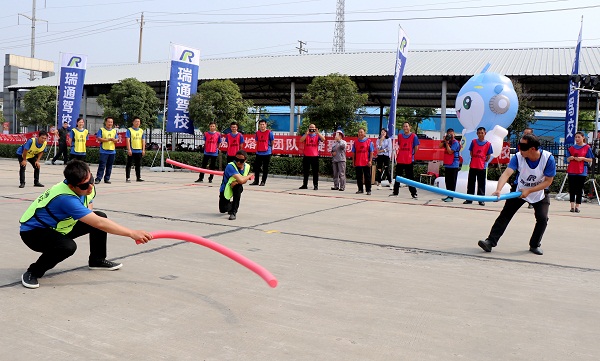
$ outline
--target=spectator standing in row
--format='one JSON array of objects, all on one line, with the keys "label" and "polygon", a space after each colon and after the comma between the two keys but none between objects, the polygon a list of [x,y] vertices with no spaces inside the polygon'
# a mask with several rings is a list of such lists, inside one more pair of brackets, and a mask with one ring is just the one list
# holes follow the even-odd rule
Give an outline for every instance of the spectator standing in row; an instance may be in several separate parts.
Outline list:
[{"label": "spectator standing in row", "polygon": [[142,158],[145,154],[146,137],[142,128],[140,128],[141,124],[141,119],[138,117],[133,117],[132,127],[128,128],[126,132],[127,150],[126,177],[126,183],[131,183],[130,176],[132,164],[135,164],[136,181],[141,182],[145,181],[141,177],[141,164]]},{"label": "spectator standing in row", "polygon": [[[420,143],[416,134],[411,132],[410,123],[406,122],[403,125],[403,133],[398,136],[396,159],[396,165],[395,176],[403,176],[410,180],[415,180],[414,173],[414,155],[417,151]],[[397,197],[399,193],[400,183],[398,182],[394,182],[393,193],[389,195],[392,196]],[[418,199],[417,194],[417,190],[415,187],[409,186],[410,193],[413,199]]]},{"label": "spectator standing in row", "polygon": [[392,142],[389,138],[387,130],[383,127],[380,132],[380,136],[377,141],[376,175],[376,180],[377,189],[380,189],[381,182],[386,179],[391,183],[390,166],[390,159],[392,148]]},{"label": "spectator standing in row", "polygon": [[588,173],[588,165],[592,162],[593,154],[590,146],[584,143],[584,136],[583,132],[579,131],[575,133],[575,144],[569,147],[567,151],[567,157],[568,165],[567,169],[570,200],[570,212],[574,212],[579,213],[582,200],[583,187]]},{"label": "spectator standing in row", "polygon": [[319,164],[319,156],[318,152],[319,142],[325,142],[325,137],[320,134],[315,124],[310,124],[305,134],[299,140],[304,147],[304,155],[302,164],[303,166],[303,184],[299,189],[308,189],[308,181],[311,168],[312,168],[312,173],[314,190],[318,190]]},{"label": "spectator standing in row", "polygon": [[20,166],[19,175],[20,183],[19,188],[25,188],[25,176],[26,166],[28,162],[34,167],[34,187],[45,187],[39,181],[41,163],[39,162],[47,145],[48,132],[41,130],[37,137],[33,137],[29,139],[22,145],[18,147],[16,152],[18,161]]},{"label": "spectator standing in row", "polygon": [[110,180],[112,169],[116,154],[117,130],[113,126],[114,121],[112,117],[105,117],[104,126],[99,129],[96,135],[97,139],[100,143],[99,160],[97,172],[95,180],[95,184],[99,184],[104,177],[104,183],[111,184]]},{"label": "spectator standing in row", "polygon": [[347,144],[344,139],[344,134],[342,130],[337,130],[335,134],[334,141],[332,145],[331,151],[332,157],[333,177],[333,181],[334,185],[330,190],[335,190],[344,191],[346,184],[346,150]]},{"label": "spectator standing in row", "polygon": [[68,158],[68,137],[70,132],[69,121],[63,121],[62,127],[55,132],[59,139],[58,142],[58,151],[51,161],[54,166],[56,160],[62,156],[64,164],[66,165]]},{"label": "spectator standing in row", "polygon": [[[475,190],[475,184],[477,181],[477,195],[485,196],[486,182],[486,174],[487,164],[493,151],[491,143],[485,139],[486,131],[484,127],[479,127],[477,130],[477,139],[473,139],[469,147],[471,157],[470,166],[468,174],[467,194],[474,194]],[[471,205],[472,201],[467,200],[462,203]],[[483,206],[486,204],[480,200],[479,205]]]},{"label": "spectator standing in row", "polygon": [[238,125],[235,121],[230,123],[230,128],[231,132],[227,133],[225,137],[227,145],[227,163],[233,162],[236,157],[237,152],[242,149],[242,144],[244,144],[244,138],[242,134],[238,132]]},{"label": "spectator standing in row", "polygon": [[[256,145],[256,152],[254,164],[255,180],[249,185],[256,185],[265,186],[269,171],[269,167],[272,153],[272,146],[274,139],[273,132],[267,128],[267,120],[261,119],[258,124],[259,128],[255,135]],[[262,171],[262,178],[259,185],[259,179]]]},{"label": "spectator standing in row", "polygon": [[[444,153],[443,162],[445,170],[445,181],[446,189],[452,191],[456,191],[456,186],[459,168],[460,158],[459,159],[460,143],[455,138],[454,129],[449,128],[444,139],[440,145],[440,148],[444,148]],[[448,196],[448,197],[441,199],[445,202],[453,202],[453,197]]]},{"label": "spectator standing in row", "polygon": [[[209,131],[204,133],[204,137],[205,141],[202,162],[200,167],[206,169],[207,165],[209,170],[216,170],[216,161],[218,157],[218,151],[219,153],[218,145],[220,137],[220,133],[217,131],[216,122],[209,122]],[[199,173],[199,178],[194,182],[198,183],[202,183],[205,175],[203,172]],[[212,183],[214,175],[210,174],[208,178],[208,182]]]},{"label": "spectator standing in row", "polygon": [[82,118],[78,118],[76,124],[76,128],[72,128],[70,134],[71,142],[71,146],[70,153],[71,159],[77,159],[85,162],[86,154],[86,143],[89,138],[87,129],[85,129],[85,120]]},{"label": "spectator standing in row", "polygon": [[[355,194],[360,194],[364,193],[364,189],[366,189],[366,194],[371,196],[372,162],[374,151],[374,147],[370,140],[366,136],[366,132],[364,128],[360,128],[358,132],[358,141],[353,144],[352,152],[353,154],[353,164],[355,168],[358,190]],[[363,185],[363,178],[364,180],[364,188]]]}]

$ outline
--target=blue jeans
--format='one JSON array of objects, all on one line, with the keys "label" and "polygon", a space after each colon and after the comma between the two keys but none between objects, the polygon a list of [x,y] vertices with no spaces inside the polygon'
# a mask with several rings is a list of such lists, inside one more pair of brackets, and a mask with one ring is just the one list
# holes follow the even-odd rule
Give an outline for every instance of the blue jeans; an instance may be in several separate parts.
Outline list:
[{"label": "blue jeans", "polygon": [[[100,153],[97,174],[95,179],[99,181],[104,177],[104,181],[109,181],[111,174],[113,165],[115,158],[115,154]],[[105,171],[106,168],[106,173]]]}]

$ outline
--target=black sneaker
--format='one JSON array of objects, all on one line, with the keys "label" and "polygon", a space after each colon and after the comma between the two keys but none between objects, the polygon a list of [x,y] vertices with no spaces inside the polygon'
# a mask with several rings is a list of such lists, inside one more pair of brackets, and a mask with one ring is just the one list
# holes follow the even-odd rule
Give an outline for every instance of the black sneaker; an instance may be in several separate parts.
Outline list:
[{"label": "black sneaker", "polygon": [[137,177],[136,182],[144,182],[144,180],[140,178],[138,178]]},{"label": "black sneaker", "polygon": [[116,270],[122,267],[122,264],[109,261],[105,259],[100,261],[90,262],[88,267],[92,270]]},{"label": "black sneaker", "polygon": [[307,185],[301,185],[303,186],[299,187],[299,189],[308,189]]},{"label": "black sneaker", "polygon": [[22,276],[22,285],[27,288],[33,289],[39,287],[39,284],[37,278],[30,273],[32,272],[26,271]]},{"label": "black sneaker", "polygon": [[38,182],[35,182],[34,185],[34,187],[44,187],[44,185]]},{"label": "black sneaker", "polygon": [[236,220],[236,214],[232,214],[234,213],[230,214],[228,219],[231,220]]},{"label": "black sneaker", "polygon": [[25,187],[25,183],[20,183],[19,188],[24,188]]},{"label": "black sneaker", "polygon": [[208,183],[212,183],[213,181],[213,180],[209,178]]},{"label": "black sneaker", "polygon": [[107,184],[111,184],[111,181],[107,180],[105,180],[104,183]]},{"label": "black sneaker", "polygon": [[99,179],[95,179],[94,184],[99,184],[100,182],[100,180]]},{"label": "black sneaker", "polygon": [[417,194],[413,194],[412,196],[411,194],[412,199],[418,200],[418,198]]},{"label": "black sneaker", "polygon": [[203,179],[198,179],[194,182],[197,183],[202,183],[203,181]]},{"label": "black sneaker", "polygon": [[258,185],[261,186],[265,186],[265,182],[262,182]]},{"label": "black sneaker", "polygon": [[126,183],[131,183],[131,182],[130,178],[127,178],[126,181]]},{"label": "black sneaker", "polygon": [[258,183],[260,182],[256,181],[249,184],[251,186],[257,186],[260,184]]},{"label": "black sneaker", "polygon": [[484,239],[486,240],[480,240],[478,243],[479,247],[480,247],[486,252],[491,252],[493,247],[491,243],[488,239]]}]

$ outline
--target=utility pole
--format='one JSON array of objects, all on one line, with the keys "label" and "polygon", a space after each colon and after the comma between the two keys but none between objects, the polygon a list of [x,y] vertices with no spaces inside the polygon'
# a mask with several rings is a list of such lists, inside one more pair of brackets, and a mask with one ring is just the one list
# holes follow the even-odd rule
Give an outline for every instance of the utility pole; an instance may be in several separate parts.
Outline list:
[{"label": "utility pole", "polygon": [[345,10],[345,4],[344,0],[337,0],[336,15],[336,19],[332,51],[335,53],[341,53],[345,52],[345,22],[344,18]]},{"label": "utility pole", "polygon": [[[30,17],[24,14],[19,13],[18,15],[22,16],[30,20],[32,24],[31,29],[31,53],[30,57],[35,59],[35,34],[36,22],[39,21],[43,21],[47,22],[46,20],[38,19],[36,17],[36,0],[33,0],[32,9],[32,16]],[[34,72],[35,71],[31,70],[29,80],[32,81],[34,80]]]},{"label": "utility pole", "polygon": [[298,40],[300,46],[295,48],[299,50],[299,54],[307,53],[308,51],[307,49],[303,48],[303,45],[307,45],[307,43],[300,40]]},{"label": "utility pole", "polygon": [[139,20],[140,26],[139,44],[138,59],[138,63],[141,63],[142,55],[142,40],[143,34],[144,18],[144,14],[142,11],[141,16],[141,20]]}]

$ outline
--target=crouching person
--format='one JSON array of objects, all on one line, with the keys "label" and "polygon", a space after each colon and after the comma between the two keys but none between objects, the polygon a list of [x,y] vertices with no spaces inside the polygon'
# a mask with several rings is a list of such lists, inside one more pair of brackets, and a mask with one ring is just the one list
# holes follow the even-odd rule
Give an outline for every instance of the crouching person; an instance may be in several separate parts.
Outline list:
[{"label": "crouching person", "polygon": [[247,157],[247,153],[243,150],[238,150],[232,162],[228,163],[224,171],[223,178],[220,189],[219,202],[219,209],[220,213],[229,213],[229,220],[235,220],[237,212],[239,208],[243,186],[253,176],[249,175],[250,169],[250,165],[246,163]]}]

